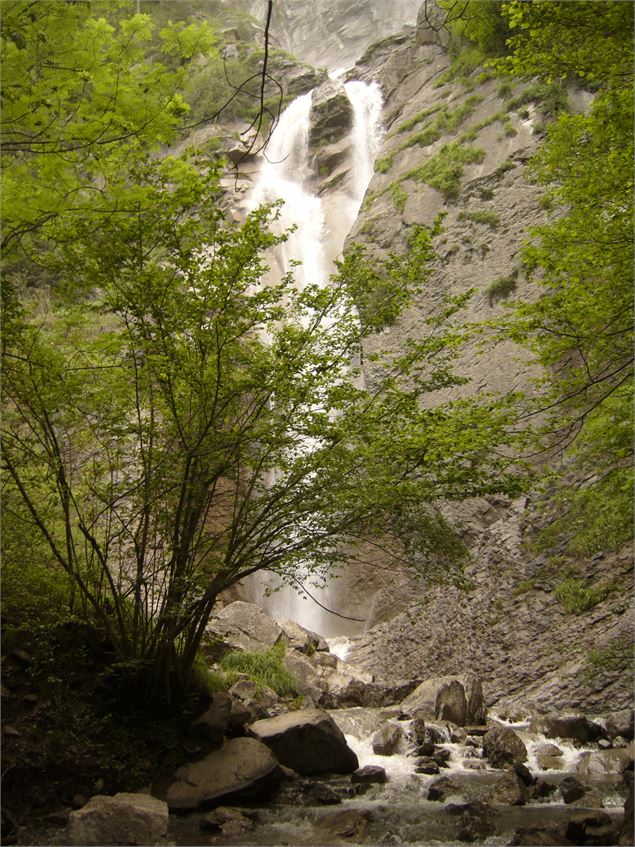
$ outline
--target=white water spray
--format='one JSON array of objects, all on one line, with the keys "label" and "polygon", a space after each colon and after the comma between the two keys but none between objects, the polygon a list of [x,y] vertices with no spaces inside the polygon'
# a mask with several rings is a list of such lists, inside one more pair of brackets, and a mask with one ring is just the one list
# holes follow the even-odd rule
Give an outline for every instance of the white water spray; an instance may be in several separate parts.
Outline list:
[{"label": "white water spray", "polygon": [[[249,208],[253,209],[263,202],[285,201],[275,228],[280,232],[295,226],[295,231],[275,252],[271,259],[272,274],[274,278],[293,270],[296,283],[301,289],[309,284],[327,285],[332,267],[327,257],[337,256],[343,248],[345,239],[355,220],[374,169],[374,161],[380,146],[382,134],[380,117],[382,104],[380,88],[376,83],[350,82],[344,87],[351,104],[353,117],[350,139],[350,181],[339,204],[337,215],[330,215],[313,189],[309,142],[312,94],[303,95],[292,102],[282,115],[269,143],[266,158],[249,201]],[[326,610],[337,606],[333,585],[319,586],[311,585],[307,567],[307,575],[304,581],[307,593],[300,593],[276,578],[259,572],[254,578],[259,603],[269,615],[279,620],[292,619],[309,629],[324,634],[338,634],[337,618]],[[293,262],[301,262],[300,266],[294,267]]]}]

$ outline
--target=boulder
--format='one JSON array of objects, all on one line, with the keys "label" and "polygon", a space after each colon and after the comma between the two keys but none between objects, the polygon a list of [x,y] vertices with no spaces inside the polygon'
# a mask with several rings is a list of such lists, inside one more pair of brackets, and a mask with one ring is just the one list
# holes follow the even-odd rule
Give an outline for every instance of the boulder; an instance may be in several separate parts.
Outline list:
[{"label": "boulder", "polygon": [[212,805],[219,805],[223,802],[238,800],[253,801],[265,799],[278,787],[283,777],[278,762],[268,747],[254,738],[234,738],[226,741],[220,749],[212,752],[202,759],[188,763],[179,768],[168,782],[157,786],[156,793],[164,795],[170,810],[181,812]]},{"label": "boulder", "polygon": [[318,709],[306,709],[255,722],[248,727],[248,733],[265,744],[272,750],[280,763],[292,768],[300,774],[341,773],[351,773],[359,767],[357,756],[347,745],[344,735],[327,713]]},{"label": "boulder", "polygon": [[483,753],[493,767],[497,768],[510,767],[527,760],[527,751],[524,743],[514,731],[507,727],[495,726],[486,733],[483,740]]},{"label": "boulder", "polygon": [[557,788],[555,784],[546,780],[538,779],[532,790],[532,793],[538,800],[549,796],[555,792]]},{"label": "boulder", "polygon": [[582,777],[593,776],[603,776],[607,774],[621,774],[627,769],[631,761],[631,753],[625,749],[607,749],[603,750],[594,751],[587,755],[579,758],[576,770],[576,774]]},{"label": "boulder", "polygon": [[563,767],[563,751],[555,745],[550,743],[546,743],[537,747],[535,752],[537,764],[541,770],[560,769]]},{"label": "boulder", "polygon": [[113,796],[97,795],[92,798],[80,809],[70,813],[68,826],[69,844],[87,847],[94,845],[154,845],[167,844],[168,828],[168,807],[165,802],[145,794],[119,793]]},{"label": "boulder", "polygon": [[584,796],[586,790],[583,784],[579,780],[572,776],[568,776],[562,780],[559,786],[561,794],[566,805],[572,803]]},{"label": "boulder", "polygon": [[622,737],[631,741],[634,737],[634,715],[635,713],[633,709],[625,709],[609,713],[606,720],[606,728],[608,737],[612,740],[617,737]]},{"label": "boulder", "polygon": [[400,726],[386,722],[377,731],[374,735],[372,741],[373,752],[378,755],[388,756],[394,754],[403,735],[403,731]]},{"label": "boulder", "polygon": [[382,784],[387,782],[387,778],[385,769],[379,766],[368,765],[354,771],[351,777],[351,782],[359,784],[370,784],[377,783]]},{"label": "boulder", "polygon": [[449,777],[442,777],[434,782],[429,786],[427,799],[433,801],[444,802],[447,796],[454,794],[459,794],[461,790],[459,786]]},{"label": "boulder", "polygon": [[204,739],[214,746],[219,747],[222,743],[224,737],[228,730],[231,718],[233,698],[225,692],[214,692],[208,709],[190,724],[190,732],[195,735]]},{"label": "boulder", "polygon": [[547,738],[569,738],[583,742],[596,741],[605,734],[603,727],[591,721],[584,715],[580,713],[568,714],[551,713],[532,720],[530,726],[531,731],[542,732]]},{"label": "boulder", "polygon": [[473,800],[461,807],[461,827],[458,834],[458,840],[468,842],[483,841],[496,832],[493,811],[490,806],[483,802],[478,800]]},{"label": "boulder", "polygon": [[500,777],[495,786],[492,799],[494,803],[502,804],[510,806],[516,806],[525,805],[529,800],[529,792],[525,783],[520,779],[516,773],[512,771],[508,771]]},{"label": "boulder", "polygon": [[328,645],[323,637],[306,629],[294,621],[290,620],[282,620],[280,625],[284,632],[288,645],[292,650],[296,650],[307,655],[311,655],[317,651],[328,651]]},{"label": "boulder", "polygon": [[291,649],[286,654],[283,661],[284,665],[293,676],[295,678],[297,691],[305,697],[310,697],[314,702],[318,702],[323,692],[323,684],[317,669],[315,665],[308,659],[305,653],[301,652],[297,649]]},{"label": "boulder", "polygon": [[241,601],[235,601],[224,608],[211,618],[207,628],[207,633],[220,639],[227,648],[248,651],[261,651],[271,647],[285,638],[283,630],[278,624],[266,615],[257,605]]},{"label": "boulder", "polygon": [[475,675],[465,674],[466,675],[440,677],[427,680],[420,684],[401,704],[401,709],[410,714],[416,714],[426,719],[441,719],[451,721],[460,726],[468,724],[480,724],[484,722],[485,710],[480,680]]}]

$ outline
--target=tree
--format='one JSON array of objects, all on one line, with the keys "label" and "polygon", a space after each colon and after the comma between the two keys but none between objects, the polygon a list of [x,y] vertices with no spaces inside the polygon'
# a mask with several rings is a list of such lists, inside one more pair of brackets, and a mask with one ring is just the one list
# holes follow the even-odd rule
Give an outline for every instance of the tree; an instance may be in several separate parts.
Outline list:
[{"label": "tree", "polygon": [[531,303],[519,303],[500,324],[503,334],[531,348],[543,370],[536,398],[526,411],[528,421],[539,417],[537,450],[563,450],[587,478],[583,489],[565,487],[559,496],[557,530],[567,528],[576,552],[588,552],[628,539],[632,532],[632,431],[633,363],[632,323],[633,309],[633,91],[633,4],[617,2],[556,3],[536,1],[502,4],[513,36],[508,40],[508,55],[494,63],[499,72],[571,85],[576,81],[595,93],[588,113],[562,115],[548,128],[545,142],[530,166],[534,179],[546,187],[545,204],[553,211],[553,220],[533,230],[522,254],[528,276],[539,287],[540,297]]},{"label": "tree", "polygon": [[[264,251],[280,241],[266,226],[276,208],[259,209],[241,227],[227,225],[220,210],[217,173],[204,162],[169,158],[139,161],[131,172],[138,197],[138,211],[110,217],[95,235],[89,221],[77,220],[56,252],[54,270],[59,279],[72,276],[74,289],[88,294],[73,305],[35,298],[13,319],[4,353],[5,380],[4,457],[13,508],[23,523],[35,527],[47,544],[49,562],[72,582],[74,611],[106,630],[122,668],[141,692],[158,692],[170,702],[186,692],[199,645],[218,593],[259,569],[291,579],[301,571],[325,572],[342,558],[348,539],[386,531],[408,510],[442,497],[464,497],[511,486],[504,461],[490,449],[506,421],[505,413],[473,402],[421,409],[423,394],[454,383],[450,362],[461,337],[450,319],[463,300],[445,303],[445,312],[428,319],[429,337],[387,357],[370,392],[351,381],[351,363],[364,335],[379,331],[426,279],[432,233],[416,231],[407,257],[393,256],[385,269],[373,269],[359,248],[348,254],[330,288],[295,289],[291,275],[268,287],[260,283],[265,267]],[[353,300],[355,290],[367,292],[363,324],[358,320]]]}]

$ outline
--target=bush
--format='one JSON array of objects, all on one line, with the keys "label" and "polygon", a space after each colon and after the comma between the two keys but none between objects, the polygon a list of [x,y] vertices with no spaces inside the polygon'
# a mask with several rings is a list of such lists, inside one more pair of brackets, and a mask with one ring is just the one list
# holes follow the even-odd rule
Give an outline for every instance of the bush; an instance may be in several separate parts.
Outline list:
[{"label": "bush", "polygon": [[231,685],[235,680],[238,673],[245,673],[254,681],[259,690],[265,687],[271,688],[282,697],[297,696],[296,680],[283,664],[285,645],[280,643],[264,651],[251,652],[247,651],[230,651],[223,656],[220,662],[220,667]]},{"label": "bush", "polygon": [[457,218],[460,220],[465,220],[480,224],[486,225],[494,229],[498,227],[500,220],[500,216],[496,213],[492,211],[483,210],[474,212],[466,211],[462,211]]},{"label": "bush", "polygon": [[401,183],[397,181],[392,183],[389,189],[390,196],[395,206],[400,212],[404,211],[408,195]]},{"label": "bush", "polygon": [[501,276],[495,279],[487,288],[486,293],[489,305],[492,306],[501,299],[505,299],[511,295],[516,289],[516,283],[518,272],[516,271],[506,277]]},{"label": "bush", "polygon": [[446,199],[457,199],[464,165],[482,162],[486,154],[484,150],[454,142],[444,145],[437,154],[431,157],[420,167],[409,172],[405,178],[411,178],[429,185],[442,193]]},{"label": "bush", "polygon": [[612,589],[610,585],[603,583],[589,586],[585,580],[570,578],[565,580],[556,587],[555,593],[556,597],[568,614],[579,615],[593,607],[606,598]]}]

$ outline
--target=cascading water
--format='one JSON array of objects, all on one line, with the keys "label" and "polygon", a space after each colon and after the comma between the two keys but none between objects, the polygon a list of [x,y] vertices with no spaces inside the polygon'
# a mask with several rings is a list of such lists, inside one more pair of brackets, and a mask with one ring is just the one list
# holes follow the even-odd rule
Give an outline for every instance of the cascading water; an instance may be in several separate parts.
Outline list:
[{"label": "cascading water", "polygon": [[[283,113],[267,148],[267,153],[249,201],[250,209],[267,202],[285,201],[276,225],[280,232],[296,227],[286,242],[276,249],[271,258],[271,275],[278,276],[292,270],[298,288],[310,284],[327,285],[333,258],[340,254],[346,237],[355,220],[374,169],[374,163],[382,138],[381,119],[382,98],[378,84],[355,81],[344,84],[344,88],[351,104],[352,118],[349,155],[350,173],[348,184],[336,209],[326,209],[312,185],[314,175],[311,167],[310,142],[312,92],[293,101]],[[316,632],[327,635],[338,635],[337,618],[328,611],[334,602],[332,586],[311,586],[305,581],[308,593],[300,593],[276,578],[258,573],[253,579],[258,602],[269,615],[279,620],[289,618]]]}]

